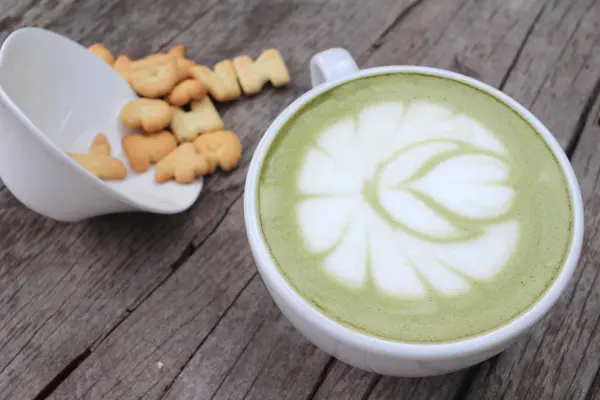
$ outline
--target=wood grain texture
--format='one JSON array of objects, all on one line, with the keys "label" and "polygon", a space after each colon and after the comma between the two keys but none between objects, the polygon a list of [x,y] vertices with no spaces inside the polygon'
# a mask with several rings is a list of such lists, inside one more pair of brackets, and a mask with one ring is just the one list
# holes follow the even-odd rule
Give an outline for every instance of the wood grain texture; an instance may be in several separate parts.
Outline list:
[{"label": "wood grain texture", "polygon": [[[82,1],[67,0],[7,1],[0,3],[0,39],[19,26],[38,25],[63,33],[86,45],[101,40],[116,53],[137,57],[185,42],[192,58],[207,65],[243,53],[254,57],[267,47],[278,47],[287,59],[294,81],[286,90],[267,89],[258,96],[219,107],[226,125],[239,133],[245,150],[240,168],[231,174],[211,176],[198,203],[184,214],[168,217],[143,214],[108,216],[73,225],[54,223],[28,211],[0,186],[0,398],[106,399],[446,399],[547,398],[551,395],[590,400],[600,395],[598,317],[600,309],[596,238],[599,202],[594,195],[600,170],[598,119],[600,0],[410,0],[400,1],[286,0],[210,1],[130,0]],[[334,46],[347,47],[363,66],[412,63],[447,68],[470,75],[503,89],[537,113],[573,157],[586,202],[586,250],[574,283],[554,311],[530,336],[493,360],[465,371],[429,379],[397,379],[369,374],[336,361],[307,342],[276,309],[255,271],[243,228],[241,198],[247,165],[262,133],[283,107],[309,88],[307,62],[315,52]]]},{"label": "wood grain texture", "polygon": [[[228,207],[239,195],[241,185],[233,180],[214,191],[207,189],[203,194],[203,204],[187,213],[172,217],[141,215],[117,216],[98,219],[75,225],[64,225],[48,221],[26,210],[5,190],[0,192],[0,225],[7,233],[0,244],[2,259],[0,267],[0,336],[4,339],[0,345],[0,398],[30,398],[75,358],[89,349],[133,310],[156,287],[170,276],[180,257],[188,254],[195,238],[200,243],[219,222]],[[85,12],[71,21],[76,25],[90,25],[97,15]],[[104,14],[105,22],[121,15],[121,11],[113,9]],[[155,43],[149,37],[146,42],[158,49],[164,39],[157,35]],[[160,9],[170,10],[163,5]]]},{"label": "wood grain texture", "polygon": [[560,300],[548,316],[534,328],[530,335],[496,358],[494,363],[485,363],[476,378],[469,394],[469,399],[523,398],[595,399],[600,365],[600,285],[598,264],[600,197],[599,193],[600,161],[600,126],[597,121],[600,114],[600,73],[591,98],[595,101],[584,117],[584,129],[573,157],[572,162],[582,189],[586,222],[585,241],[581,260],[573,280]]},{"label": "wood grain texture", "polygon": [[[9,354],[2,387],[6,396],[21,398],[32,394],[70,360],[91,349],[90,363],[96,353],[104,353],[97,344],[105,335],[117,335],[143,300],[165,281],[171,282],[172,269],[167,267],[200,246],[211,229],[211,222],[217,224],[222,215],[212,206],[219,204],[222,213],[226,212],[230,197],[223,199],[223,195],[240,196],[245,173],[244,166],[231,175],[210,180],[202,200],[189,212],[175,219],[158,218],[157,226],[140,225],[140,221],[130,221],[125,215],[100,220],[112,226],[120,223],[130,228],[114,232],[104,239],[115,246],[120,243],[121,249],[128,249],[133,243],[140,249],[128,257],[118,255],[104,243],[91,242],[97,252],[104,251],[112,255],[101,262],[92,259],[86,264],[80,262],[62,275],[61,286],[55,289],[56,304],[33,325],[28,324],[29,314],[19,312],[18,326],[24,326],[25,335],[14,344],[14,351]],[[151,35],[152,49],[161,48],[170,37],[175,42],[190,43],[189,53],[197,60],[210,63],[245,50],[253,56],[268,46],[276,46],[288,55],[292,75],[300,77],[295,85],[286,91],[267,91],[252,101],[245,100],[223,108],[223,117],[241,136],[246,151],[243,164],[247,163],[262,131],[285,104],[309,87],[305,70],[307,57],[315,51],[315,46],[329,47],[338,44],[355,48],[359,53],[365,51],[407,4],[394,2],[393,6],[371,14],[372,21],[360,30],[351,25],[326,23],[340,11],[341,2],[273,2],[267,7],[260,1],[243,3],[234,2],[215,5],[178,37]],[[124,389],[125,385],[110,383],[110,377],[98,377],[90,389],[86,380],[77,382],[78,390],[120,396],[128,389],[130,395],[139,394],[141,390],[150,390],[147,396],[157,396],[170,381],[148,377],[142,372],[143,377],[136,386]],[[106,11],[100,18],[110,21],[121,19],[123,25],[126,19],[121,13],[129,8],[120,5]],[[186,331],[188,345],[180,348],[191,355],[196,351],[198,337],[196,330]],[[122,50],[116,46],[117,37],[106,42],[116,52],[127,51],[127,45],[134,49],[134,39],[124,38]],[[140,365],[128,361],[123,368],[133,369],[133,377],[147,366],[139,360]],[[290,24],[306,32],[303,41],[292,41],[297,37],[289,29]],[[59,295],[79,287],[71,301],[63,304]],[[131,28],[133,35],[143,36],[146,31],[142,23]],[[171,220],[173,224],[163,229],[171,235],[160,234],[161,224]],[[36,316],[41,305],[34,300],[30,312]],[[359,18],[363,5],[356,5],[350,11]],[[97,324],[84,325],[86,316],[95,316]],[[67,323],[55,317],[55,309],[68,318]],[[22,282],[38,280],[38,275],[26,275]],[[91,34],[81,42],[88,43],[99,39]],[[90,288],[98,289],[99,300],[91,296]],[[39,275],[40,264],[36,263],[31,270]],[[75,270],[80,276],[76,281],[70,278]],[[185,363],[187,355],[182,355],[176,363]],[[59,335],[47,335],[57,329],[62,329]],[[56,393],[74,393],[69,385],[65,391]],[[27,300],[37,299],[35,290]],[[123,354],[124,348],[114,348],[118,354]],[[193,39],[199,37],[207,38],[203,43]],[[343,43],[335,42],[338,37],[346,38]],[[79,313],[81,302],[88,306]],[[85,361],[78,370],[86,371]],[[242,227],[241,216],[237,222],[238,228]],[[81,234],[89,229],[81,227]],[[164,244],[158,248],[156,240]],[[168,7],[155,8],[170,11]],[[303,346],[313,348],[304,341]],[[94,374],[85,374],[93,379]],[[142,351],[136,348],[132,352]]]}]

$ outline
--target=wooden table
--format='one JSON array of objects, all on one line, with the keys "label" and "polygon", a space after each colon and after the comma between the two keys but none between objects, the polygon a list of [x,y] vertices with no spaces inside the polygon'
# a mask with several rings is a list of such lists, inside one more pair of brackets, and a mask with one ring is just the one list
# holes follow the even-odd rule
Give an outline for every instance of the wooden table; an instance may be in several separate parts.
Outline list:
[{"label": "wooden table", "polygon": [[[240,133],[245,151],[239,170],[210,177],[200,200],[188,212],[170,217],[143,214],[107,216],[76,224],[54,223],[24,208],[0,182],[0,399],[414,399],[600,399],[600,290],[599,263],[600,193],[597,189],[600,169],[600,0],[144,0],[1,0],[0,5],[0,38],[21,26],[43,26],[88,45],[99,40],[117,53],[138,57],[185,42],[193,59],[208,64],[243,53],[255,56],[270,46],[280,48],[290,67],[294,85],[284,90],[265,89],[259,96],[219,108],[228,127]],[[568,153],[581,183],[587,219],[585,248],[582,259],[569,288],[548,317],[513,347],[489,361],[454,374],[427,379],[397,379],[360,371],[335,360],[308,343],[282,316],[263,287],[250,254],[243,225],[242,196],[246,170],[256,144],[272,119],[293,99],[309,89],[307,62],[313,53],[334,46],[349,48],[362,67],[412,63],[446,68],[476,77],[503,90],[529,108],[549,127]]]}]

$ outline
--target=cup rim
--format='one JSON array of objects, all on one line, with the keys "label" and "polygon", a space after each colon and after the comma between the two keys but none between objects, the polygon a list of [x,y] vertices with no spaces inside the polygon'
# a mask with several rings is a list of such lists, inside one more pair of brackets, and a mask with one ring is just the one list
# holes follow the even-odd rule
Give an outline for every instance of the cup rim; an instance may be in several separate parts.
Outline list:
[{"label": "cup rim", "polygon": [[[390,355],[421,359],[457,356],[492,349],[498,345],[514,339],[537,322],[551,309],[561,296],[569,282],[579,261],[583,243],[584,227],[583,202],[578,182],[571,164],[559,143],[542,122],[516,100],[490,85],[462,74],[442,69],[430,67],[408,65],[379,67],[361,70],[345,78],[322,84],[306,92],[283,110],[267,129],[256,149],[249,167],[246,181],[244,197],[244,215],[247,233],[250,245],[258,270],[270,289],[276,291],[279,296],[285,298],[291,307],[305,318],[325,331],[330,337],[362,349]],[[284,278],[270,252],[261,232],[257,211],[258,180],[265,157],[271,144],[285,123],[308,102],[325,92],[337,86],[366,77],[395,73],[416,73],[453,80],[481,90],[511,108],[520,115],[537,131],[556,157],[567,181],[572,205],[573,223],[570,247],[563,265],[549,289],[523,313],[506,324],[485,333],[445,343],[416,343],[387,340],[383,338],[352,329],[321,312],[298,294],[289,282]]]}]

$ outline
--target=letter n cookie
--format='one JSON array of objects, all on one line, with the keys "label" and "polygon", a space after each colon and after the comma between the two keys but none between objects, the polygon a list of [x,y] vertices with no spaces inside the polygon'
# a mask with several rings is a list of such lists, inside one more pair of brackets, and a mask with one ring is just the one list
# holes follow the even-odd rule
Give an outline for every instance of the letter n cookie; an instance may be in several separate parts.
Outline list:
[{"label": "letter n cookie", "polygon": [[233,62],[238,79],[243,90],[246,95],[250,95],[258,93],[269,80],[274,87],[280,87],[289,83],[290,79],[289,72],[281,55],[277,49],[269,49],[265,51],[253,62],[251,58],[247,56],[240,56],[235,58]]}]

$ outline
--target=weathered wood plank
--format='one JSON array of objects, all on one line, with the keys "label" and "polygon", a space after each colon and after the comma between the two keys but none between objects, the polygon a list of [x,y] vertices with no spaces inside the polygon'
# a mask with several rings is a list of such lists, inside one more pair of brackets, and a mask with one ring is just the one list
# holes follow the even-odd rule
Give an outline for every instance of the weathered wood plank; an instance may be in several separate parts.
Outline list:
[{"label": "weathered wood plank", "polygon": [[[378,385],[374,393],[378,395],[376,398],[381,395],[388,396],[393,396],[399,394],[410,394],[418,398],[424,398],[431,395],[437,387],[437,385],[429,385],[426,380],[415,385],[401,384],[397,381],[392,379],[384,379],[382,385]],[[177,380],[168,395],[170,397],[172,392],[174,396],[179,395],[182,393],[186,393],[185,390],[192,390],[189,385],[180,382],[189,382],[190,379],[184,379],[185,376],[198,376],[198,374],[194,373],[194,368],[191,367],[192,363],[190,363],[181,376],[181,379]],[[449,379],[448,377],[440,378],[444,383],[444,387],[450,388],[447,393],[454,392],[457,388],[457,382],[461,382],[456,379]],[[252,378],[270,383],[264,383],[264,387],[270,387],[275,379],[270,379],[264,378],[265,374],[260,374]],[[250,394],[256,393],[257,396],[261,395],[264,396],[272,392],[261,391],[260,389],[252,389],[252,385]],[[240,389],[236,387],[232,393],[237,393],[238,395],[245,394],[247,389],[243,387]],[[228,393],[221,391],[231,387],[225,384],[218,390],[222,393]],[[271,367],[269,370],[269,364],[265,367],[269,371],[277,371],[280,369]],[[234,380],[237,375],[233,374],[227,379]],[[306,387],[304,380],[299,382],[302,387]],[[201,360],[195,362],[198,365],[202,365]],[[527,30],[523,30],[524,34],[526,37]],[[277,358],[275,361],[270,364],[277,364]],[[298,338],[301,343],[304,339]],[[269,358],[269,352],[265,357]],[[239,363],[239,360],[237,365],[245,365]],[[535,16],[531,19],[535,21]],[[240,371],[245,368],[240,367]],[[297,388],[297,386],[292,386],[293,388]],[[268,372],[266,376],[270,376]],[[256,336],[261,338],[263,336]],[[193,357],[193,360],[197,357]],[[250,366],[247,363],[246,366]]]},{"label": "weathered wood plank", "polygon": [[[346,38],[342,45],[353,48],[359,53],[365,51],[393,19],[408,3],[393,2],[393,6],[370,13],[371,23],[360,29],[356,29],[356,24],[330,24],[329,20],[338,15],[343,2],[310,2],[306,3],[274,2],[266,7],[262,1],[221,3],[215,6],[182,36],[175,38],[174,42],[186,42],[191,44],[189,49],[194,58],[208,62],[214,62],[232,54],[219,49],[247,49],[249,54],[255,55],[268,46],[277,46],[288,57],[293,76],[298,78],[292,88],[286,91],[267,91],[252,101],[243,101],[224,108],[224,118],[234,130],[239,130],[246,151],[243,164],[247,163],[261,133],[283,105],[308,88],[308,81],[305,68],[308,55],[313,53],[315,46],[329,47],[337,44],[335,37]],[[92,348],[92,354],[56,394],[56,398],[61,398],[61,394],[89,392],[91,397],[104,393],[108,396],[126,396],[143,394],[149,398],[157,397],[186,362],[186,357],[193,355],[201,339],[197,329],[183,327],[181,333],[182,343],[174,345],[169,336],[164,336],[162,346],[175,346],[181,356],[162,367],[160,378],[149,373],[156,365],[136,358],[146,353],[148,343],[142,343],[129,348],[130,343],[118,342],[119,346],[106,351],[104,345]],[[229,189],[231,193],[241,194],[245,171],[243,167],[226,178],[212,179],[208,185],[209,191]],[[105,376],[97,367],[95,355],[109,358],[111,354],[126,355],[121,364],[115,364],[115,370],[120,371],[119,376]],[[108,337],[107,342],[116,336],[139,337],[147,334],[136,329],[130,332],[128,323],[137,309]],[[364,20],[365,5],[356,4],[349,9],[357,20]],[[132,386],[120,382],[123,376],[136,377],[136,384]],[[151,343],[151,351],[164,351],[160,343]],[[162,257],[161,252],[151,250],[146,258]],[[191,284],[201,278],[196,275],[183,279]],[[195,210],[187,214],[187,219],[200,208],[206,200],[202,200]],[[201,252],[213,251],[217,248],[201,246]],[[199,305],[194,302],[188,306],[200,313]],[[92,303],[88,314],[93,314],[98,303]],[[242,230],[243,224],[242,219],[238,216],[237,227]],[[116,318],[107,325],[112,329],[119,318]],[[298,30],[307,33],[298,41]],[[144,319],[157,317],[145,312]],[[245,40],[244,45],[235,44],[235,40]],[[169,335],[170,331],[162,331],[156,335]],[[161,303],[165,310],[170,309],[168,303]],[[301,347],[312,348],[308,343],[303,342]],[[167,320],[162,317],[158,324],[165,324]],[[24,392],[19,390],[11,393],[15,396]],[[204,42],[198,42],[197,37],[207,38]],[[87,331],[86,338],[97,333]],[[290,346],[295,349],[299,347],[295,341]],[[290,30],[290,24],[295,24],[296,30]],[[31,367],[28,372],[35,373],[36,369]],[[229,19],[219,18],[227,14]],[[219,318],[211,322],[214,326]],[[188,269],[186,275],[193,274]],[[240,34],[233,36],[232,31]]]},{"label": "weathered wood plank", "polygon": [[[258,276],[254,276],[246,289],[208,337],[183,371],[176,382],[166,394],[165,399],[210,398],[212,396],[231,399],[242,398],[247,392],[278,340],[283,334],[288,335],[292,329],[284,320],[262,285]],[[253,369],[239,368],[241,356],[250,359]]]},{"label": "weathered wood plank", "polygon": [[378,374],[372,373],[355,368],[339,361],[335,361],[333,366],[316,392],[314,400],[336,399],[357,400],[363,400],[366,394],[370,393],[374,388],[382,377]]},{"label": "weathered wood plank", "polygon": [[585,128],[572,160],[573,165],[580,182],[585,203],[586,235],[582,258],[573,280],[563,296],[547,318],[535,327],[530,336],[499,356],[494,364],[485,363],[469,392],[469,399],[494,399],[502,395],[508,398],[549,398],[596,399],[589,391],[600,370],[600,287],[598,263],[600,238],[599,231],[600,197],[598,193],[600,172],[600,126],[597,121],[600,110],[600,72],[594,92],[589,98],[596,101],[592,110],[585,115]]},{"label": "weathered wood plank", "polygon": [[[415,57],[419,63],[452,69],[476,77],[496,86],[503,85],[505,91],[526,105],[531,106],[530,92],[539,92],[532,107],[565,146],[577,136],[577,119],[592,91],[597,74],[591,66],[598,63],[587,59],[594,51],[594,33],[599,31],[597,25],[600,20],[597,14],[591,13],[590,2],[573,3],[566,1],[546,6],[541,2],[526,15],[526,9],[515,8],[515,3],[505,4],[508,10],[479,3],[481,15],[477,15],[474,4],[465,5],[466,12],[458,8],[452,17],[458,27],[469,32],[465,37],[475,37],[474,43],[457,36],[441,17],[449,12],[427,13],[425,8],[415,10],[411,17],[388,33],[385,43],[367,61],[368,65],[392,64]],[[351,378],[332,376],[332,380],[327,378],[323,386],[332,386],[336,388],[329,397],[323,394],[320,398],[362,398],[361,388],[367,387],[375,378],[367,373],[361,382]],[[383,379],[376,385],[372,399],[403,397],[408,396],[406,390],[415,386],[398,384],[394,379]],[[493,18],[501,18],[496,24],[504,23],[507,28],[491,28],[491,34],[473,32],[473,26],[480,26],[480,21],[494,25]],[[539,74],[546,77],[530,86],[522,83],[523,78],[533,74],[537,79]],[[454,57],[435,48],[458,46]],[[431,390],[421,398],[434,398],[435,390]],[[419,41],[410,41],[412,31],[418,34]],[[499,39],[493,39],[497,32],[505,32]],[[416,397],[420,390],[413,390],[410,395]],[[526,23],[519,23],[518,17],[526,19]],[[450,6],[440,2],[437,7]],[[471,21],[461,14],[471,15]],[[486,9],[490,18],[486,18]],[[545,50],[539,51],[538,46]],[[543,84],[544,90],[539,89]]]},{"label": "weathered wood plank", "polygon": [[[561,143],[571,151],[569,144],[578,136],[578,119],[582,110],[592,94],[594,84],[598,78],[598,70],[592,66],[598,64],[597,36],[600,19],[596,10],[597,5],[590,2],[581,2],[573,3],[565,1],[546,6],[529,36],[529,41],[524,45],[509,74],[504,81],[504,91],[531,108],[554,133]],[[511,370],[511,366],[518,361],[524,349],[518,346],[498,358],[507,367],[496,370],[495,359],[484,364],[477,378],[491,376],[475,389],[472,399],[484,398],[482,393],[487,393],[490,399],[499,397],[503,390],[490,390],[494,383],[503,382],[512,372],[523,388],[528,388],[531,384],[526,377],[530,375],[532,364],[528,363],[517,371]],[[509,392],[508,398],[520,398],[525,392]],[[594,365],[585,370],[587,379],[594,371]],[[547,388],[552,387],[555,381],[551,379],[545,382]],[[559,318],[567,311],[563,309],[554,313]],[[479,70],[476,63],[470,63],[470,69]],[[546,375],[543,371],[535,375],[540,379]],[[528,75],[536,77],[529,86]],[[572,385],[571,390],[575,387],[584,389],[586,385]],[[571,357],[578,358],[581,353],[572,353]],[[558,357],[547,357],[558,362]],[[566,371],[567,364],[560,369]],[[487,80],[494,85],[494,79]],[[585,286],[580,289],[587,293]],[[539,74],[544,75],[543,79],[539,78]],[[533,364],[537,361],[529,359]]]},{"label": "weathered wood plank", "polygon": [[549,3],[532,33],[529,42],[508,78],[504,87],[505,92],[516,98],[542,120],[565,149],[569,149],[574,138],[576,120],[587,101],[597,76],[598,70],[588,58],[597,56],[597,36],[600,31],[600,3],[596,0],[579,0],[554,2]]},{"label": "weathered wood plank", "polygon": [[[70,361],[89,349],[157,286],[172,274],[172,267],[180,257],[189,255],[194,238],[201,242],[219,222],[228,207],[239,196],[240,187],[233,180],[230,185],[212,191],[209,184],[203,195],[202,207],[198,204],[188,213],[170,217],[143,215],[117,216],[97,219],[80,224],[66,225],[51,222],[26,210],[5,190],[0,192],[0,226],[7,231],[0,242],[0,337],[4,338],[0,346],[0,398],[29,398],[61,371]],[[107,22],[121,15],[122,9],[101,15],[84,13],[71,22],[76,25],[91,25],[92,21]],[[166,38],[156,34],[156,41],[149,37],[145,43],[157,50]],[[170,8],[154,3],[167,12]],[[189,20],[193,20],[197,13],[190,13]]]},{"label": "weathered wood plank", "polygon": [[[207,336],[255,273],[247,250],[245,233],[239,229],[238,222],[242,215],[241,201],[238,201],[216,231],[201,248],[213,251],[197,251],[184,263],[173,277],[163,285],[111,334],[82,365],[83,369],[76,371],[74,376],[80,376],[74,387],[62,386],[54,393],[53,398],[61,399],[75,396],[90,399],[105,396],[109,398],[156,398],[189,356],[189,336],[193,330],[198,340],[197,346]],[[190,275],[197,277],[194,281],[190,282]],[[234,252],[232,248],[241,249]]]},{"label": "weathered wood plank", "polygon": [[[425,380],[418,382],[406,382],[403,384],[396,380],[390,379],[382,380],[383,384],[378,386],[374,394],[373,398],[381,398],[381,396],[388,396],[388,398],[399,395],[405,395],[415,396],[412,398],[431,398],[432,393],[439,393],[439,383],[443,382],[442,387],[446,389],[445,393],[456,393],[460,382],[460,378],[448,377],[436,378],[441,381],[431,385],[429,380]],[[177,397],[192,393],[196,395],[199,393],[206,394],[205,392],[195,392],[193,387],[186,382],[190,382],[192,378],[202,374],[189,365],[176,383],[169,393],[167,397],[177,398]],[[529,30],[529,25],[525,24],[526,29],[520,30],[525,38],[528,34]],[[263,396],[269,395],[271,392],[257,390],[251,393],[259,393]],[[237,389],[232,392],[238,395],[245,392],[245,386],[241,390]],[[531,25],[536,19],[538,14],[534,14],[528,22]],[[227,380],[234,380],[238,375],[233,372]],[[364,386],[368,389],[374,377],[369,376],[368,384]],[[515,57],[520,46],[514,46]],[[270,384],[264,387],[270,387],[275,379],[271,379]],[[270,358],[270,352],[262,358]],[[198,365],[202,365],[201,360],[196,361]],[[221,386],[221,390],[228,387],[229,386]],[[298,388],[292,384],[291,388]],[[220,393],[217,393],[217,397],[220,398]],[[251,367],[247,363],[245,367]],[[239,370],[245,370],[241,366]],[[223,397],[228,398],[229,394]],[[278,370],[277,367],[272,370]],[[335,371],[335,367],[331,371]],[[255,375],[254,379],[258,379]],[[389,384],[385,382],[389,380]]]},{"label": "weathered wood plank", "polygon": [[65,12],[74,5],[75,0],[44,0],[37,2],[35,0],[29,1],[20,1],[18,0],[13,2],[11,7],[11,1],[4,1],[0,7],[0,41],[2,41],[15,29],[27,26],[34,26],[43,27]]},{"label": "weathered wood plank", "polygon": [[[190,212],[177,217],[121,216],[103,218],[74,226],[57,225],[24,211],[5,191],[0,191],[0,227],[13,228],[0,238],[0,264],[0,337],[10,337],[0,349],[0,398],[29,398],[73,358],[92,349],[92,354],[53,395],[58,399],[86,393],[86,397],[159,398],[168,387],[165,398],[204,398],[210,394],[218,398],[305,398],[316,392],[316,398],[363,398],[374,389],[371,398],[432,398],[441,389],[448,396],[460,389],[465,372],[428,381],[381,379],[338,363],[329,364],[329,358],[306,342],[276,310],[253,272],[246,246],[226,258],[219,249],[239,242],[242,223],[239,201],[221,223],[227,209],[241,193],[245,172],[244,166],[230,176],[211,179],[202,200]],[[194,58],[209,64],[246,50],[251,56],[268,46],[279,46],[288,58],[296,81],[290,91],[269,91],[254,99],[225,107],[224,120],[241,133],[244,146],[251,151],[265,127],[283,105],[308,88],[305,63],[314,52],[337,44],[348,48],[367,65],[399,63],[399,59],[454,69],[480,78],[526,100],[530,94],[527,85],[511,83],[540,71],[549,77],[531,86],[543,87],[533,107],[540,107],[542,120],[572,136],[578,114],[592,88],[593,69],[584,66],[593,45],[580,29],[599,18],[577,23],[583,2],[548,4],[541,14],[543,1],[535,1],[528,10],[519,2],[447,2],[421,1],[409,14],[397,19],[413,2],[394,4],[395,8],[331,2],[262,2],[204,3],[201,10],[193,2],[171,11],[177,3],[169,2],[142,12],[131,3],[114,1],[76,3],[47,26],[88,43],[105,38],[110,47],[136,56],[164,47],[169,41],[189,43]],[[545,15],[556,8],[570,21],[557,33],[551,27],[561,22]],[[593,379],[593,359],[588,357],[583,368],[589,388]],[[221,290],[205,286],[205,278],[221,281]],[[536,52],[538,42],[549,43],[545,53]],[[169,266],[188,259],[174,274]],[[538,18],[546,24],[546,31],[536,31]],[[184,20],[194,24],[178,37],[176,32],[186,28]],[[236,280],[218,267],[239,275]],[[245,152],[243,164],[249,162],[250,152]],[[149,15],[142,24],[139,15]]]},{"label": "weathered wood plank", "polygon": [[[522,57],[531,58],[529,54],[531,36],[545,12],[545,2],[510,2],[490,1],[470,2],[462,3],[438,2],[433,5],[435,13],[428,9],[428,2],[416,8],[410,18],[387,33],[382,46],[374,51],[366,61],[367,65],[406,63],[427,65],[454,70],[475,77],[495,86],[499,86],[511,82],[513,70],[520,71],[515,65],[519,65]],[[459,396],[476,368],[445,377],[423,380],[397,380],[388,378],[380,379],[373,388],[369,384],[377,378],[366,373],[359,383],[354,377],[338,379],[327,377],[324,384],[335,388],[330,397],[322,394],[320,398],[360,398],[372,390],[371,399],[398,398],[447,398],[454,395]],[[538,55],[552,61],[559,50]],[[528,87],[508,93],[520,100],[520,92],[527,93]],[[437,387],[444,388],[442,396]],[[551,35],[546,40],[555,41]],[[535,41],[544,40],[543,36]]]}]

